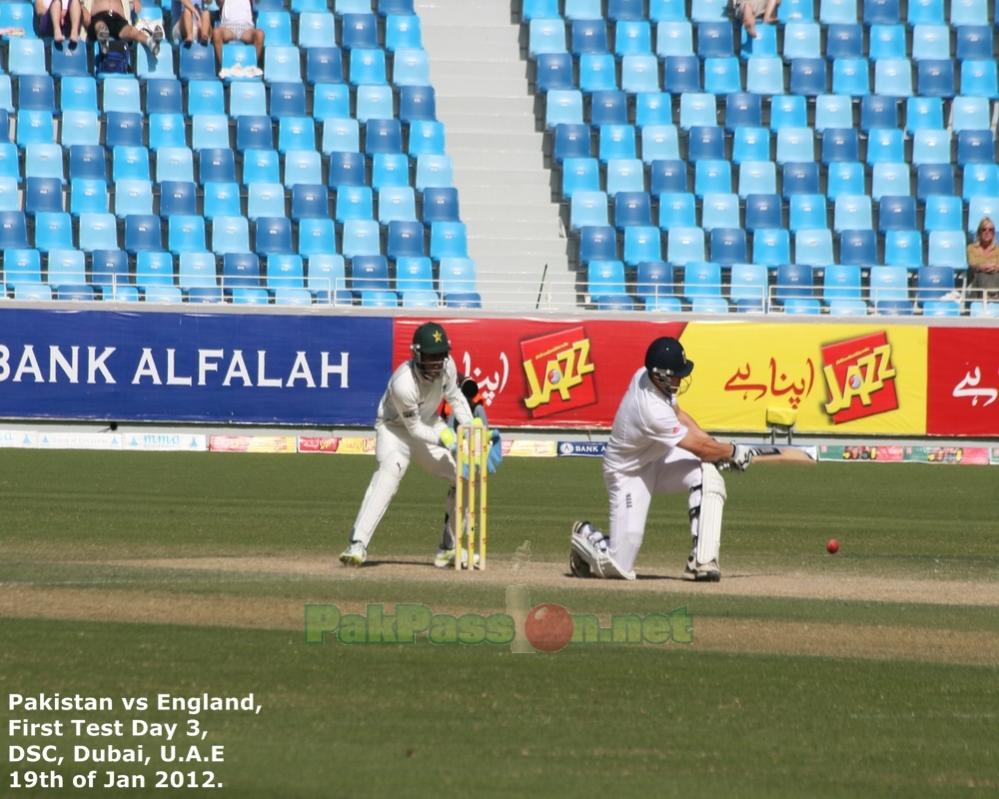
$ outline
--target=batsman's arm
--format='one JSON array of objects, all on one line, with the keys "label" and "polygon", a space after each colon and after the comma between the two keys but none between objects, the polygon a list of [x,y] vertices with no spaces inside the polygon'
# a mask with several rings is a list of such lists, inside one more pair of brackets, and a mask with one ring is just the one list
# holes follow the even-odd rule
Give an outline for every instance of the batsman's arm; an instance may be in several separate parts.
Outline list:
[{"label": "batsman's arm", "polygon": [[705,462],[717,463],[731,460],[736,454],[736,445],[731,442],[719,441],[702,429],[691,416],[676,406],[675,411],[679,421],[687,430],[686,436],[679,441],[679,446],[691,452]]}]

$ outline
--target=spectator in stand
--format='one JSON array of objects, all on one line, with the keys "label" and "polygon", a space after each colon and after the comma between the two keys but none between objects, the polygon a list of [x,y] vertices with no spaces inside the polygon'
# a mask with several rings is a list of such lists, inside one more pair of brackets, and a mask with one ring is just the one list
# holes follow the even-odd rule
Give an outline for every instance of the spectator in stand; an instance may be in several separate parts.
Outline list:
[{"label": "spectator in stand", "polygon": [[[97,40],[103,53],[107,52],[108,42],[112,39],[137,42],[146,46],[154,57],[158,57],[160,42],[164,36],[161,25],[152,30],[136,28],[131,22],[131,11],[126,9],[124,0],[93,0],[89,10],[84,6],[83,21],[89,36]],[[136,13],[141,13],[141,8],[139,2],[135,0]]]},{"label": "spectator in stand", "polygon": [[987,295],[990,300],[999,298],[999,247],[995,239],[995,225],[991,218],[985,216],[978,225],[975,241],[968,245],[967,258],[969,269],[969,287],[972,291],[971,299],[982,299]]},{"label": "spectator in stand", "polygon": [[228,42],[238,41],[255,46],[257,60],[257,69],[261,68],[263,64],[264,31],[255,27],[251,0],[219,0],[219,18],[212,35],[215,50],[217,67],[221,70],[223,45]]},{"label": "spectator in stand", "polygon": [[173,41],[183,41],[184,45],[191,46],[197,39],[202,45],[207,45],[211,39],[212,31],[210,13],[199,0],[172,0],[172,6],[171,17],[174,22],[173,31]]},{"label": "spectator in stand", "polygon": [[777,21],[776,12],[780,0],[732,0],[734,16],[741,20],[748,36],[752,38],[757,38],[756,19],[762,16],[764,23],[773,23]]},{"label": "spectator in stand", "polygon": [[61,46],[68,37],[71,48],[75,48],[79,42],[82,16],[82,7],[79,0],[35,0],[35,10],[38,33],[42,38],[52,36],[55,44]]}]

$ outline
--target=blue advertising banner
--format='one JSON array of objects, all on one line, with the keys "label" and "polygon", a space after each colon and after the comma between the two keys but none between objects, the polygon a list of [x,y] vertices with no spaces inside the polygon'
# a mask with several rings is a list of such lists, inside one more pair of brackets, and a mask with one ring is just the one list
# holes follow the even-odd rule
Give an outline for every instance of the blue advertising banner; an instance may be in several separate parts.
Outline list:
[{"label": "blue advertising banner", "polygon": [[391,370],[393,322],[388,318],[295,315],[72,311],[12,309],[0,313],[0,417],[11,419],[29,418],[339,425],[372,423]]}]

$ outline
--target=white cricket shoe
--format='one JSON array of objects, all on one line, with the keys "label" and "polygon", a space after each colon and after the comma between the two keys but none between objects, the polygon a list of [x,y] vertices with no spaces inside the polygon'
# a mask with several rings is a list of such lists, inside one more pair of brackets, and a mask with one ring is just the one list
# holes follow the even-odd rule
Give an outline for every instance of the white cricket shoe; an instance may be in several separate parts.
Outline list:
[{"label": "white cricket shoe", "polygon": [[721,578],[721,573],[717,560],[712,560],[706,563],[698,563],[694,555],[690,555],[682,575],[682,578],[686,580],[704,582],[719,582]]},{"label": "white cricket shoe", "polygon": [[455,559],[456,553],[454,548],[449,549],[439,548],[434,559],[434,566],[441,569],[453,567]]},{"label": "white cricket shoe", "polygon": [[365,563],[366,559],[366,548],[360,541],[352,541],[348,547],[340,554],[339,559],[343,565],[348,566],[359,567]]}]

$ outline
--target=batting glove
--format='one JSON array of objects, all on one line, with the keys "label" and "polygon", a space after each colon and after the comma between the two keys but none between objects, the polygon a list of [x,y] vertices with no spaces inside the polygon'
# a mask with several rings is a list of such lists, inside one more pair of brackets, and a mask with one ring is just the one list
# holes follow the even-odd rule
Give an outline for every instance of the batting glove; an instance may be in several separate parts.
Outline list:
[{"label": "batting glove", "polygon": [[753,449],[747,446],[739,444],[733,444],[733,455],[727,460],[719,464],[719,468],[725,468],[744,472],[750,466],[753,456]]}]

